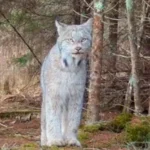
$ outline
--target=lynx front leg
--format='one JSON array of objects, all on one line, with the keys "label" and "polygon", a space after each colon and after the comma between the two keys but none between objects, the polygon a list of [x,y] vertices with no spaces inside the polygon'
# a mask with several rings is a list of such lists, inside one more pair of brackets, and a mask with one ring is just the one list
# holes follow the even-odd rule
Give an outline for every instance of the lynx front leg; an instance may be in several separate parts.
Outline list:
[{"label": "lynx front leg", "polygon": [[45,105],[46,105],[44,100],[44,96],[43,94],[43,98],[41,112],[41,146],[42,146],[46,145],[47,141],[46,132],[46,113],[45,109],[46,109]]},{"label": "lynx front leg", "polygon": [[46,100],[46,128],[47,140],[47,144],[45,145],[50,146],[54,145],[59,146],[64,146],[65,144],[64,138],[63,138],[61,130],[61,115],[62,111],[61,106],[61,101],[58,95],[54,95],[52,96],[48,95],[50,96],[47,95]]},{"label": "lynx front leg", "polygon": [[81,146],[80,142],[77,139],[77,132],[80,122],[82,109],[83,101],[83,93],[79,94],[80,93],[76,93],[73,97],[70,98],[68,106],[68,124],[66,134],[66,141],[68,145],[79,146]]},{"label": "lynx front leg", "polygon": [[62,133],[64,136],[67,130],[68,122],[68,112],[67,103],[65,103],[64,107],[63,105],[62,119]]}]

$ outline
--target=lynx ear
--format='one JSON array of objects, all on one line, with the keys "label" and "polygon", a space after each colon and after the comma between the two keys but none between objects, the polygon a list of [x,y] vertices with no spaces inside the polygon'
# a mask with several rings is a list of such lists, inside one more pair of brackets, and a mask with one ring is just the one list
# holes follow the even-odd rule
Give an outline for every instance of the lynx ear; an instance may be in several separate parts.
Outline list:
[{"label": "lynx ear", "polygon": [[59,22],[56,20],[55,19],[55,23],[57,30],[57,31],[60,36],[61,32],[63,32],[67,26],[66,24]]},{"label": "lynx ear", "polygon": [[91,33],[92,31],[93,18],[91,18],[89,19],[84,23],[82,25],[86,27]]}]

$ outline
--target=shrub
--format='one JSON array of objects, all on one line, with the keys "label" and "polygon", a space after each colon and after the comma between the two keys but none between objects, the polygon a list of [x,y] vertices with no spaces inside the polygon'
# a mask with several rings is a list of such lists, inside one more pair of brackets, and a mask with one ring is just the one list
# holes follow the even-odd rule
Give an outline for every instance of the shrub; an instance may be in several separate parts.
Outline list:
[{"label": "shrub", "polygon": [[126,127],[126,138],[127,142],[149,142],[150,140],[150,124],[146,122],[142,122],[139,124],[131,124]]},{"label": "shrub", "polygon": [[123,113],[118,116],[112,121],[106,125],[107,129],[115,132],[121,132],[126,126],[128,122],[129,124],[129,120],[130,122],[132,118],[132,114]]}]

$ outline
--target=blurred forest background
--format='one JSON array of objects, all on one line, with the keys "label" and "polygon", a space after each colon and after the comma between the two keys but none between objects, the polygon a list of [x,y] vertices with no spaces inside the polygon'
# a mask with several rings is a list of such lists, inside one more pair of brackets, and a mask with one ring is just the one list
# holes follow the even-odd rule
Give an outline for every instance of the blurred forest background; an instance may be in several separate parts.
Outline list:
[{"label": "blurred forest background", "polygon": [[[0,95],[1,111],[26,109],[29,104],[35,109],[40,109],[41,94],[40,85],[40,72],[41,64],[56,40],[57,36],[56,28],[54,23],[56,19],[67,24],[80,24],[87,20],[88,18],[93,17],[93,12],[94,8],[93,6],[94,0],[0,0]],[[129,106],[129,104],[125,104],[127,99],[131,99],[131,108],[133,108],[134,100],[133,92],[130,89],[130,83],[134,84],[134,80],[132,77],[132,60],[131,49],[128,35],[129,25],[125,0],[107,0],[105,3],[105,8],[103,12],[103,18],[102,22],[104,26],[103,37],[103,45],[101,71],[101,80],[99,92],[100,92],[100,112],[113,110],[122,111],[124,105]],[[144,109],[143,112],[150,113],[150,44],[150,0],[135,0],[133,9],[135,14],[131,18],[134,22],[134,30],[135,44],[137,47],[137,55],[139,59],[137,65],[139,81],[139,95],[141,104]],[[32,105],[33,101],[36,101],[36,105]],[[12,101],[16,103],[10,106]],[[24,109],[23,103],[27,104]],[[132,0],[127,2],[132,2]]]},{"label": "blurred forest background", "polygon": [[[55,18],[65,23],[72,24],[80,24],[92,16],[92,9],[93,2],[90,0],[85,1],[83,0],[42,0],[0,0],[0,9],[5,16],[0,15],[0,61],[1,59],[0,68],[0,99],[2,100],[9,96],[21,94],[26,97],[33,97],[41,95],[39,85],[40,63],[37,61],[28,47],[9,24],[11,23],[30,47],[41,63],[42,63],[44,58],[47,54],[52,46],[55,42],[57,36],[56,29],[54,25]],[[131,62],[128,36],[127,17],[125,4],[125,0],[108,0],[105,5],[104,18],[103,22],[104,24],[104,38],[102,70],[102,83],[100,93],[101,91],[101,107],[105,108],[114,107],[117,105],[123,105],[131,72]],[[135,23],[137,42],[137,46],[141,48],[139,53],[140,59],[139,66],[140,72],[140,94],[143,103],[149,100],[150,78],[149,70],[150,64],[150,39],[149,0],[136,0],[135,7],[133,8],[135,12]],[[9,21],[8,23],[6,17]]]}]

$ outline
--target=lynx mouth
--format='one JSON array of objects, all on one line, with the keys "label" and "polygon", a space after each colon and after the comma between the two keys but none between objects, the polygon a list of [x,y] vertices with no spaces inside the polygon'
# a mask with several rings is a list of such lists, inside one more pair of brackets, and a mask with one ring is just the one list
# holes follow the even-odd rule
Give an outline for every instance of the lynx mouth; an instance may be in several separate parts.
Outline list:
[{"label": "lynx mouth", "polygon": [[83,55],[85,53],[79,52],[76,52],[71,54],[75,55]]}]

